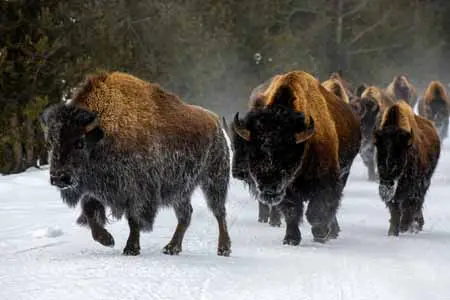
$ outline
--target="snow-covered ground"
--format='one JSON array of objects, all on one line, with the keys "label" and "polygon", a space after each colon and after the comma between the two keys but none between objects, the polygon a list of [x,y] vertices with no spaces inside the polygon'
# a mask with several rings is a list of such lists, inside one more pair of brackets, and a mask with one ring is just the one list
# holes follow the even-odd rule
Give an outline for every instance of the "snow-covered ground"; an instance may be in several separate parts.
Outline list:
[{"label": "snow-covered ground", "polygon": [[217,231],[216,222],[204,203],[201,192],[197,192],[193,199],[194,212],[191,225],[185,236],[183,251],[179,256],[163,255],[160,250],[169,240],[177,222],[172,210],[161,211],[156,220],[154,232],[141,235],[141,255],[136,257],[121,256],[128,234],[126,220],[114,221],[107,227],[116,239],[116,248],[106,248],[93,241],[88,230],[74,224],[80,210],[71,210],[62,203],[57,191],[48,184],[48,170],[34,170],[18,175],[0,177],[0,299],[29,299],[38,300],[151,299],[204,300],[237,299],[278,300],[299,299],[332,300],[337,299],[360,300],[370,299],[395,300],[450,299],[450,180],[447,176],[450,168],[450,141],[446,143],[427,198],[424,211],[425,223],[424,231],[417,234],[406,234],[396,238],[387,236],[389,213],[378,196],[376,184],[367,182],[366,170],[358,156],[353,167],[338,216],[342,229],[340,237],[324,245],[313,243],[309,225],[305,222],[301,227],[303,239],[299,247],[281,245],[285,228],[275,228],[257,222],[257,204],[239,182],[232,181],[228,200],[228,219],[233,251],[230,257],[216,257]]}]

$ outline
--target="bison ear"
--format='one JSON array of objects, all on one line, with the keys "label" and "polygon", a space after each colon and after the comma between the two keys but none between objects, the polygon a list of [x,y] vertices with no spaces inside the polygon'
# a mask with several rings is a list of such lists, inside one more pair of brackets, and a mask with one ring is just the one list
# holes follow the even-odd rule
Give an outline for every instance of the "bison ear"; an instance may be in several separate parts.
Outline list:
[{"label": "bison ear", "polygon": [[245,140],[248,141],[250,140],[250,131],[243,125],[239,119],[239,115],[238,111],[235,115],[232,125],[232,130],[239,136]]},{"label": "bison ear", "polygon": [[304,142],[311,138],[315,133],[315,130],[314,121],[312,117],[310,117],[310,120],[309,125],[307,129],[295,134],[296,145]]}]

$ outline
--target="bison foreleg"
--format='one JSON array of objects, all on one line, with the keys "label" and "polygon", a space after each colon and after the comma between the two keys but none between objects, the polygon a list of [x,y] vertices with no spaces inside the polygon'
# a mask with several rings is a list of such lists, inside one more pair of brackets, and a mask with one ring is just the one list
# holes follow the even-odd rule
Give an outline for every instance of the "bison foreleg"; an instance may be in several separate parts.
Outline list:
[{"label": "bison foreleg", "polygon": [[193,210],[191,204],[187,201],[183,201],[183,202],[175,204],[174,207],[175,212],[178,222],[176,229],[173,235],[171,240],[163,249],[164,254],[174,255],[178,255],[182,250],[182,244],[184,237],[186,231],[189,226],[191,221],[191,217]]},{"label": "bison foreleg", "polygon": [[281,225],[281,216],[280,211],[278,206],[272,206],[271,209],[270,214],[270,218],[269,225],[273,226],[274,227],[280,227]]},{"label": "bison foreleg", "polygon": [[270,214],[270,210],[269,206],[265,204],[258,201],[259,205],[258,210],[259,208],[258,221],[258,222],[265,223],[267,223],[269,219]]},{"label": "bison foreleg", "polygon": [[340,199],[336,192],[330,188],[325,190],[309,202],[306,214],[307,219],[312,227],[311,229],[313,236],[315,242],[324,243],[331,237],[337,237],[337,232],[339,227],[337,223],[336,215]]},{"label": "bison foreleg", "polygon": [[387,204],[388,207],[390,212],[390,226],[388,231],[388,235],[391,236],[397,236],[399,235],[399,231],[400,219],[401,213],[399,205],[397,201],[389,201]]},{"label": "bison foreleg", "polygon": [[105,246],[112,247],[114,246],[114,239],[110,233],[103,227],[106,221],[105,208],[100,202],[92,198],[88,198],[82,201],[82,206],[83,214],[86,219],[89,226],[91,230],[92,236],[94,240]]},{"label": "bison foreleg", "polygon": [[303,214],[303,202],[299,201],[295,203],[286,201],[280,204],[279,207],[283,213],[285,218],[286,226],[286,232],[285,236],[283,240],[283,244],[292,245],[296,246],[300,244],[301,240],[301,233],[299,228],[299,224]]},{"label": "bison foreleg", "polygon": [[123,251],[123,255],[128,255],[135,256],[140,254],[140,228],[139,223],[136,218],[129,216],[127,218],[130,231],[128,239],[125,247]]},{"label": "bison foreleg", "polygon": [[333,222],[332,220],[330,231],[330,236],[328,236],[332,239],[336,239],[338,236],[340,231],[340,227],[338,221],[337,222],[337,218],[335,215]]}]

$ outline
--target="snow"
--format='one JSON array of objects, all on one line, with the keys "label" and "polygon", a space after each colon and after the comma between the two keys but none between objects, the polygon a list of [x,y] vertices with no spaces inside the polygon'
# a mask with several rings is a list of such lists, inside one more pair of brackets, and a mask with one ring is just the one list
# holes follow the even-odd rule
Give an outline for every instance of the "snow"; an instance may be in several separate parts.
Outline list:
[{"label": "snow", "polygon": [[141,256],[127,257],[121,254],[128,235],[128,227],[125,220],[113,221],[107,227],[116,239],[115,248],[104,247],[93,241],[88,229],[74,224],[80,209],[70,209],[62,203],[57,191],[48,184],[48,169],[31,170],[22,174],[0,177],[0,299],[67,300],[126,299],[160,299],[199,300],[242,299],[365,300],[380,299],[385,300],[446,299],[450,298],[450,211],[448,170],[450,166],[450,142],[447,141],[426,200],[424,212],[425,230],[417,234],[408,233],[397,237],[387,237],[389,213],[378,195],[378,184],[367,182],[367,171],[358,155],[353,167],[344,195],[338,217],[342,230],[340,237],[323,245],[312,242],[309,223],[304,222],[301,227],[303,239],[299,247],[281,245],[285,228],[274,228],[257,222],[257,204],[249,195],[245,187],[237,181],[232,180],[228,200],[228,221],[233,251],[230,257],[217,257],[216,250],[218,229],[214,218],[205,205],[201,192],[197,191],[193,198],[194,212],[191,225],[186,234],[182,253],[178,256],[166,256],[160,250],[169,240],[175,228],[176,220],[172,210],[163,210],[158,215],[153,232],[141,235]]}]

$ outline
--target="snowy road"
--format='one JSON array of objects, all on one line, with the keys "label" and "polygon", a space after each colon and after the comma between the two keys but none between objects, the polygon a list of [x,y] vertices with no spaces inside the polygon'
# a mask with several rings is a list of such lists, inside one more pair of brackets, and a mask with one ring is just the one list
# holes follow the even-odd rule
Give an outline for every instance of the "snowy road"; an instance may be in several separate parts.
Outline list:
[{"label": "snowy road", "polygon": [[426,201],[424,210],[425,224],[424,231],[418,234],[406,234],[396,238],[387,236],[388,212],[377,195],[377,184],[366,182],[366,171],[358,155],[351,173],[338,217],[342,230],[340,237],[324,245],[313,243],[309,225],[305,222],[301,227],[303,239],[299,247],[281,245],[285,228],[275,228],[257,222],[257,204],[239,182],[232,181],[228,201],[228,219],[233,251],[230,257],[216,257],[217,229],[216,221],[206,207],[200,192],[196,193],[193,200],[194,212],[191,226],[186,233],[183,251],[179,256],[166,256],[159,251],[169,240],[177,223],[172,210],[161,211],[156,220],[154,232],[141,235],[141,256],[127,257],[121,255],[128,233],[126,221],[113,221],[108,227],[117,242],[115,248],[106,248],[93,241],[88,230],[74,224],[79,211],[69,209],[62,203],[56,190],[48,184],[48,170],[32,171],[18,175],[0,177],[0,299],[33,300],[159,299],[200,300],[242,299],[363,300],[368,299],[399,300],[450,299],[450,175],[450,143],[446,143]]}]

